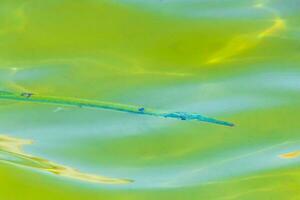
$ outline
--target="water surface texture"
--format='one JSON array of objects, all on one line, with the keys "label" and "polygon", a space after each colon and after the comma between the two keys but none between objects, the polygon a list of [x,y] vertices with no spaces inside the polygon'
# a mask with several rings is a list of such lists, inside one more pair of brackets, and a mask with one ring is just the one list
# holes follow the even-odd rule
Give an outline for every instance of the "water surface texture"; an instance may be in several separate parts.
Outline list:
[{"label": "water surface texture", "polygon": [[163,200],[202,199],[211,200],[300,199],[300,122],[300,0],[295,0],[148,0],[0,0],[0,200],[79,200],[83,199],[132,200]]}]

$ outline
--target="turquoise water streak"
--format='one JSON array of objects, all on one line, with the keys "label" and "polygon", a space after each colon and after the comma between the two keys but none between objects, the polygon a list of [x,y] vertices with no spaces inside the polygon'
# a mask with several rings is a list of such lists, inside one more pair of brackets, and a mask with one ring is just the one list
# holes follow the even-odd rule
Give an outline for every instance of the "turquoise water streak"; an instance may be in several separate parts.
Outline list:
[{"label": "turquoise water streak", "polygon": [[1,0],[0,5],[0,175],[0,200],[79,200],[83,199],[132,200],[195,200],[266,200],[299,199],[300,161],[300,67],[299,51],[300,47],[300,2],[296,0],[215,0],[51,0]]}]

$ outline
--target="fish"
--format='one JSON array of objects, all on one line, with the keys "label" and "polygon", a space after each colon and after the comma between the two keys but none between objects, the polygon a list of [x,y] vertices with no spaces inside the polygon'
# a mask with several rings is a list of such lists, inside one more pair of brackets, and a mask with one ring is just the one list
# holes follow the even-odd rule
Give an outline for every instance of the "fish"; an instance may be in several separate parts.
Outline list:
[{"label": "fish", "polygon": [[157,110],[140,106],[130,105],[111,102],[95,100],[75,98],[73,97],[65,97],[51,96],[41,95],[33,93],[27,92],[16,92],[4,91],[0,90],[0,100],[11,101],[15,101],[33,103],[37,103],[50,104],[62,106],[85,108],[94,109],[105,109],[114,111],[125,112],[134,114],[145,115],[164,118],[170,118],[188,121],[192,120],[216,124],[226,126],[233,127],[234,125],[233,123],[212,118],[201,115],[202,114],[183,112],[169,112]]}]

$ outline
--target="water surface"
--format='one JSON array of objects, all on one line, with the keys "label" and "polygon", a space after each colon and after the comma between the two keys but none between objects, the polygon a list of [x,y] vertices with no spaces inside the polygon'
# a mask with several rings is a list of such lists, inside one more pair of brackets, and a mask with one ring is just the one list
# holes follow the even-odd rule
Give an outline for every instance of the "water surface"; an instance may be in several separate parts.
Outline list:
[{"label": "water surface", "polygon": [[1,100],[0,105],[0,199],[18,200],[51,199],[192,199],[299,199],[300,122],[300,70],[299,66],[300,34],[300,0],[229,1],[191,0],[96,0],[76,1],[66,0],[56,1],[52,0],[36,1],[2,0],[0,4],[0,90],[18,93],[31,93],[40,95],[76,98],[148,107],[172,112],[177,111],[196,113],[234,123],[236,127],[228,127],[195,121],[167,119],[108,110],[97,110],[66,106]]}]

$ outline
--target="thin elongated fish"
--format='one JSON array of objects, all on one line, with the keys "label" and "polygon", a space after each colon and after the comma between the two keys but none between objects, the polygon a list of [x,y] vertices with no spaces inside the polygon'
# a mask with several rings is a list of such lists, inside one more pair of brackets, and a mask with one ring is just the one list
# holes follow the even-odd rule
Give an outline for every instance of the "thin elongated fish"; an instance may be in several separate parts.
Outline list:
[{"label": "thin elongated fish", "polygon": [[234,124],[232,123],[215,119],[200,115],[200,114],[181,112],[165,112],[143,107],[116,103],[102,101],[82,99],[76,98],[65,97],[47,96],[29,93],[19,93],[4,91],[0,91],[0,100],[7,100],[27,102],[37,103],[52,104],[63,106],[67,106],[84,108],[101,109],[105,109],[136,114],[147,115],[166,118],[171,118],[183,120],[193,120],[211,123],[227,126],[234,126]]}]

